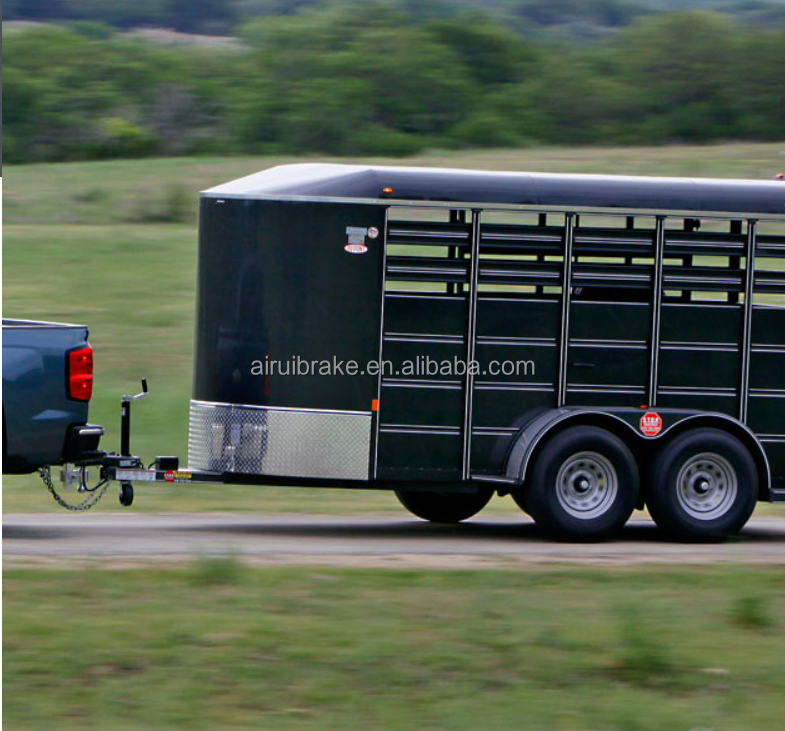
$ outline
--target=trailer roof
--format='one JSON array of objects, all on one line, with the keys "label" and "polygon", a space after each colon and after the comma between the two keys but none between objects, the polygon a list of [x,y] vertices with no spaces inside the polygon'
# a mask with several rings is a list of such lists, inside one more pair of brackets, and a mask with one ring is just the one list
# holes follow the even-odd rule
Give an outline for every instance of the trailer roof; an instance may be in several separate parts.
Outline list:
[{"label": "trailer roof", "polygon": [[748,180],[499,172],[436,168],[392,167],[331,164],[295,164],[275,167],[204,191],[204,196],[280,200],[334,200],[449,203],[473,203],[485,205],[611,209],[751,214],[756,215],[785,215],[785,182]]}]

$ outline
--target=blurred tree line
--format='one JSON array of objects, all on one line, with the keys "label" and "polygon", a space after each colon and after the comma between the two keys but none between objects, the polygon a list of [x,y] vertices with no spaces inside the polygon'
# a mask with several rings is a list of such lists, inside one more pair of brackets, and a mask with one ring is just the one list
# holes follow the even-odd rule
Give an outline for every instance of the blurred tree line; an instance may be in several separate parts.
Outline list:
[{"label": "blurred tree line", "polygon": [[771,140],[785,137],[785,95],[781,57],[785,43],[785,26],[754,28],[708,12],[667,13],[642,17],[614,35],[593,42],[533,41],[486,16],[469,13],[442,18],[408,13],[396,4],[364,2],[248,21],[240,26],[241,46],[156,45],[89,20],[17,30],[3,34],[3,159],[8,162],[164,155],[256,153],[326,153],[338,155],[408,155],[424,148],[498,147],[534,144],[647,144],[738,139]]},{"label": "blurred tree line", "polygon": [[[417,20],[452,16],[463,11],[480,9],[505,27],[530,36],[574,40],[600,37],[627,25],[637,18],[667,10],[716,10],[743,22],[761,25],[785,21],[785,0],[375,0],[400,8]],[[55,0],[4,0],[4,20],[51,21],[97,21],[118,29],[147,28],[167,28],[182,32],[218,35],[232,35],[237,25],[254,18],[296,14],[313,7],[339,3],[343,0],[197,0]]]}]

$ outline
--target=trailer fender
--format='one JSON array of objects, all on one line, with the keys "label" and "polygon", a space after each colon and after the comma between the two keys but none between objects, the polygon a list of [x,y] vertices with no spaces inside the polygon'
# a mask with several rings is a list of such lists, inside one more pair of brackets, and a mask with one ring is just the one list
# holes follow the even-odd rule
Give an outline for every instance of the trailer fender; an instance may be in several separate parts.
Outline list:
[{"label": "trailer fender", "polygon": [[770,468],[764,449],[755,435],[748,427],[732,417],[724,414],[668,409],[636,409],[628,408],[599,410],[576,407],[565,407],[541,412],[523,426],[511,445],[506,458],[505,476],[511,483],[519,486],[524,483],[536,452],[546,438],[567,427],[578,425],[592,425],[606,429],[623,439],[639,461],[642,476],[646,474],[646,465],[650,456],[659,446],[691,428],[714,427],[732,434],[748,448],[756,464],[759,475],[759,500],[771,500],[771,477]]}]

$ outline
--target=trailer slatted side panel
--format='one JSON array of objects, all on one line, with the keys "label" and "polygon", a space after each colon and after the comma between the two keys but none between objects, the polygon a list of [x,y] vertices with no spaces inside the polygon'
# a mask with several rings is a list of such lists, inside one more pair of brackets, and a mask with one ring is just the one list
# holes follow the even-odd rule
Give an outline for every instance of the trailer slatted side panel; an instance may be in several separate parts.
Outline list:
[{"label": "trailer slatted side panel", "polygon": [[378,454],[375,469],[377,479],[411,477],[421,479],[460,480],[463,473],[463,423],[465,407],[465,378],[433,370],[434,363],[461,361],[466,357],[471,228],[464,212],[452,214],[450,221],[400,219],[406,212],[398,210],[388,220],[382,356],[384,371],[381,382],[378,422]]},{"label": "trailer slatted side panel", "polygon": [[566,405],[606,405],[636,407],[647,400],[651,365],[649,341],[651,335],[653,282],[657,279],[655,250],[658,230],[653,218],[632,219],[619,217],[603,223],[600,217],[579,217],[575,230],[573,249],[574,257],[568,343]]},{"label": "trailer slatted side panel", "polygon": [[511,368],[522,361],[530,366],[526,371],[477,381],[474,391],[474,431],[472,465],[474,474],[498,474],[512,439],[535,411],[563,404],[637,406],[646,399],[650,375],[651,295],[653,282],[657,277],[655,250],[658,230],[653,217],[641,218],[637,228],[631,217],[594,222],[569,214],[540,216],[537,227],[483,224],[480,251],[480,295],[478,309],[478,360],[483,371],[493,362],[507,361]]},{"label": "trailer slatted side panel", "polygon": [[[509,447],[520,428],[536,411],[561,405],[588,407],[655,407],[718,412],[745,419],[766,445],[775,475],[785,475],[785,436],[781,428],[785,391],[777,385],[785,366],[785,241],[780,228],[758,230],[757,221],[722,219],[701,221],[663,215],[617,215],[453,210],[419,214],[399,208],[387,226],[387,257],[382,356],[387,366],[381,387],[376,477],[456,480],[501,473]],[[474,377],[425,371],[425,362],[456,362],[474,357],[478,370]],[[420,365],[417,374],[401,375],[404,361]]]},{"label": "trailer slatted side panel", "polygon": [[680,229],[675,226],[682,221],[666,221],[663,274],[664,298],[660,338],[659,375],[656,394],[657,406],[712,411],[738,416],[741,410],[745,316],[744,299],[747,247],[755,226],[743,232],[740,222],[723,222],[721,231],[696,231],[698,223],[688,219]]},{"label": "trailer slatted side panel", "polygon": [[511,217],[509,221],[495,222],[492,214],[482,216],[479,241],[479,269],[475,358],[480,372],[474,381],[473,396],[471,470],[474,474],[497,474],[502,470],[507,451],[525,416],[536,410],[555,406],[560,362],[559,337],[564,260],[565,216],[534,215]]}]

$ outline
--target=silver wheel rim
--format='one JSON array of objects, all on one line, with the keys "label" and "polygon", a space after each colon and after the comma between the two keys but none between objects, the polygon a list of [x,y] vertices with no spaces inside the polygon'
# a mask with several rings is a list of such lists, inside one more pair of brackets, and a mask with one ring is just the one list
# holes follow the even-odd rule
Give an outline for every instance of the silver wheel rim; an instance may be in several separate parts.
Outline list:
[{"label": "silver wheel rim", "polygon": [[615,468],[607,458],[596,452],[586,451],[574,454],[563,463],[558,473],[556,483],[556,493],[559,504],[566,513],[575,518],[586,520],[595,518],[605,514],[616,499],[618,491],[618,478]]},{"label": "silver wheel rim", "polygon": [[702,453],[691,457],[682,467],[676,480],[677,496],[680,507],[690,516],[699,520],[708,521],[725,515],[734,503],[738,493],[738,479],[735,471],[727,459],[715,453]]}]

